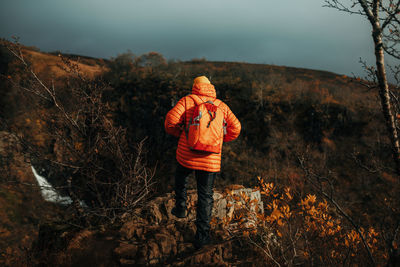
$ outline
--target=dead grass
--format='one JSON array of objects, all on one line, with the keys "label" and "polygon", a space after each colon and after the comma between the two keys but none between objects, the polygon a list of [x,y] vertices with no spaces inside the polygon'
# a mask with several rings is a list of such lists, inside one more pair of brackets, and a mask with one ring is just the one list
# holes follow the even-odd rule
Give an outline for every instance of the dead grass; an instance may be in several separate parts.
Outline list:
[{"label": "dead grass", "polygon": [[[28,58],[31,63],[32,61],[33,68],[36,72],[48,77],[52,77],[56,79],[65,77],[70,75],[59,66],[64,64],[63,63],[60,57],[55,55],[34,51],[26,49],[22,49]],[[92,79],[108,70],[107,66],[101,65],[90,65],[82,63],[76,60],[71,60],[71,63],[78,65],[81,71],[87,78]]]}]

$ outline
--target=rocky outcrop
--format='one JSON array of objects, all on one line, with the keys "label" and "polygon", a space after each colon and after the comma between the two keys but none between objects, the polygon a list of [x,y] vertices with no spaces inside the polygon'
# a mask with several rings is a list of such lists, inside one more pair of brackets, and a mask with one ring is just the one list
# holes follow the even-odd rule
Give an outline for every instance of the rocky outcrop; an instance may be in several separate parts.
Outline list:
[{"label": "rocky outcrop", "polygon": [[[251,250],[242,247],[238,240],[231,237],[228,232],[217,224],[212,224],[212,243],[199,250],[194,249],[193,243],[196,229],[195,224],[197,195],[195,190],[188,191],[188,209],[187,218],[179,219],[170,213],[174,205],[173,193],[153,199],[144,207],[135,210],[124,218],[124,222],[115,232],[109,231],[94,231],[84,230],[73,233],[59,231],[57,236],[64,238],[61,247],[59,243],[47,240],[51,231],[42,230],[42,241],[38,240],[40,245],[51,244],[53,248],[58,246],[56,256],[52,261],[62,265],[70,266],[81,265],[80,261],[98,266],[200,266],[204,265],[211,266],[229,266],[233,263],[238,264],[238,256]],[[233,195],[242,193],[249,194],[249,198],[260,198],[259,192],[242,188],[231,188],[223,192],[215,192],[214,199],[213,218],[222,219],[232,213],[232,203],[233,199],[228,197],[228,192]],[[48,249],[46,255],[52,254]],[[44,247],[39,251],[45,251]],[[99,253],[98,247],[102,247]],[[65,243],[65,239],[70,240]]]},{"label": "rocky outcrop", "polygon": [[[188,209],[187,218],[181,219],[175,218],[171,213],[174,203],[173,194],[168,194],[163,197],[159,197],[155,199],[146,207],[135,211],[136,217],[128,221],[122,226],[120,231],[121,237],[121,243],[114,251],[121,265],[132,266],[136,264],[157,264],[178,266],[197,265],[219,265],[223,266],[227,265],[232,258],[232,243],[233,241],[225,230],[213,225],[212,231],[213,243],[199,251],[195,250],[192,244],[196,229],[194,223],[196,215],[195,209],[197,200],[197,196],[196,191],[188,191]],[[221,220],[227,216],[233,216],[235,205],[235,199],[227,197],[228,193],[214,192],[214,198],[213,217],[218,220]],[[246,189],[242,187],[225,190],[232,195],[246,194],[250,200],[257,199],[262,209],[262,204],[259,191],[255,191],[251,189]],[[248,216],[254,222],[254,216]]]}]

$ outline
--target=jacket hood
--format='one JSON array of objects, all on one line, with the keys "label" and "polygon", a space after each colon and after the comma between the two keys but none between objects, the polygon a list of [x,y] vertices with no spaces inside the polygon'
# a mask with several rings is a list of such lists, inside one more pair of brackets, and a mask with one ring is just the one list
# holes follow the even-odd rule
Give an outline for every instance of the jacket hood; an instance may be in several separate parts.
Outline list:
[{"label": "jacket hood", "polygon": [[192,94],[200,95],[202,96],[206,96],[214,98],[216,98],[216,92],[214,86],[214,85],[206,83],[195,83],[192,88]]}]

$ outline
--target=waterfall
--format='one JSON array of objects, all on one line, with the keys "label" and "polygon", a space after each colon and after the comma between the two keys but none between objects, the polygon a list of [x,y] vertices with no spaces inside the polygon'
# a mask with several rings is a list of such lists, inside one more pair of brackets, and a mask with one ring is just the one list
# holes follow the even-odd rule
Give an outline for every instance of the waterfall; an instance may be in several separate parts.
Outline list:
[{"label": "waterfall", "polygon": [[68,205],[72,203],[72,201],[70,197],[66,196],[61,196],[54,188],[46,179],[46,178],[38,174],[33,166],[31,164],[32,171],[36,179],[41,191],[42,197],[47,201],[64,205]]}]

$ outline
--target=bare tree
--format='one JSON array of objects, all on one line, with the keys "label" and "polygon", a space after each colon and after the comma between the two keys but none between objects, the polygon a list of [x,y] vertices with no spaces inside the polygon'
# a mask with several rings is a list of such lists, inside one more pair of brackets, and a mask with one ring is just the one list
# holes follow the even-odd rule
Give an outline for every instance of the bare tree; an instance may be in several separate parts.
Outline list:
[{"label": "bare tree", "polygon": [[[361,83],[371,89],[378,89],[385,122],[391,143],[392,153],[395,163],[397,174],[400,175],[400,161],[399,124],[398,122],[400,109],[400,104],[398,95],[400,87],[400,65],[397,60],[400,60],[400,0],[324,0],[325,6],[339,10],[347,13],[361,15],[369,20],[372,30],[372,37],[374,45],[376,63],[375,66],[369,66],[361,60],[362,65],[367,74],[368,82]],[[386,242],[389,256],[387,266],[398,266],[400,259],[400,251],[396,244],[398,237],[400,221],[398,213],[393,210],[391,216],[394,221],[394,228],[388,233],[387,237],[383,236]],[[391,57],[395,61],[397,65],[388,67],[385,63],[385,55]],[[389,84],[387,69],[391,73],[395,84]]]},{"label": "bare tree", "polygon": [[[390,92],[390,87],[388,81],[388,76],[385,64],[385,52],[396,60],[400,60],[400,0],[352,0],[348,1],[334,0],[324,0],[325,6],[352,14],[357,14],[367,18],[371,25],[372,29],[372,38],[374,43],[376,63],[375,67],[364,68],[368,71],[369,77],[372,78],[373,85],[368,84],[367,86],[378,89],[383,113],[392,148],[392,153],[396,166],[397,174],[400,175],[400,147],[398,131],[399,127],[396,120],[397,114],[395,107],[393,107],[394,94]],[[388,67],[392,72],[398,87],[399,66],[395,67]],[[348,2],[347,6],[344,2]]]}]

